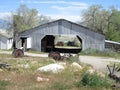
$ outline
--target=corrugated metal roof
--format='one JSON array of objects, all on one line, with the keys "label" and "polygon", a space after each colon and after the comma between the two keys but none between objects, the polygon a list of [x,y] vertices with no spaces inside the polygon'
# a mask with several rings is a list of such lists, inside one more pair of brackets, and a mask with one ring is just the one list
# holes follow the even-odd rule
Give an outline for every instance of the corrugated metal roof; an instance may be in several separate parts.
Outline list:
[{"label": "corrugated metal roof", "polygon": [[120,43],[118,42],[107,40],[104,41],[108,43],[116,44],[120,45]]},{"label": "corrugated metal roof", "polygon": [[29,33],[30,34],[31,33],[36,29],[45,25],[57,22],[65,21],[69,23],[74,24],[78,26],[86,29],[86,30],[90,30],[90,31],[104,35],[105,34],[95,31],[94,31],[89,28],[76,23],[63,19],[59,19],[59,20],[52,21],[38,26],[24,31],[19,33],[20,35],[24,34],[28,34]]}]

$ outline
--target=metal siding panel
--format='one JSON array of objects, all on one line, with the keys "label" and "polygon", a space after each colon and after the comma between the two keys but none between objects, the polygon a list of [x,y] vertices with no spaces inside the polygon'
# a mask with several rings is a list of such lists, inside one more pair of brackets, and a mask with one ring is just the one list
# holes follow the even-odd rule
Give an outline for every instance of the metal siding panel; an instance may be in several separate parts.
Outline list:
[{"label": "metal siding panel", "polygon": [[38,27],[33,30],[35,31],[29,34],[27,31],[24,35],[23,33],[24,36],[27,32],[27,36],[26,34],[27,37],[30,36],[32,37],[32,48],[36,50],[41,50],[41,39],[42,39],[44,35],[58,35],[62,34],[71,35],[78,35],[82,40],[83,50],[90,48],[100,49],[100,50],[104,49],[104,44],[105,36],[95,32],[88,30],[88,29],[73,23],[67,22],[69,21],[61,20],[62,21],[58,20],[57,22],[52,22]]},{"label": "metal siding panel", "polygon": [[1,48],[2,49],[7,49],[7,38],[3,37],[0,37],[1,38],[0,42],[1,40],[1,46],[0,44]]}]

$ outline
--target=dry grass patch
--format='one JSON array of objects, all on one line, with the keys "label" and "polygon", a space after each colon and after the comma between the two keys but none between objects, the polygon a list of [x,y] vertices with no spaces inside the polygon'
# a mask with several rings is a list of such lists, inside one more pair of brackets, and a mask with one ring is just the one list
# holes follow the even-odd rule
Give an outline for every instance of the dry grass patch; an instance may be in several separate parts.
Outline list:
[{"label": "dry grass patch", "polygon": [[[85,87],[77,87],[76,84],[78,82],[82,79],[83,74],[86,72],[87,68],[86,66],[81,70],[77,71],[73,71],[71,67],[70,66],[71,64],[74,60],[77,61],[77,58],[71,58],[70,61],[65,61],[67,64],[64,71],[60,72],[61,73],[54,74],[50,72],[46,72],[42,73],[43,72],[38,72],[37,70],[39,67],[53,63],[55,62],[50,58],[31,57],[13,58],[12,55],[6,55],[2,54],[4,55],[0,55],[0,63],[6,63],[11,65],[10,68],[11,69],[3,69],[3,71],[0,71],[0,90],[79,90]],[[50,80],[48,81],[38,82],[36,79],[38,78],[36,77],[40,77],[47,78]],[[86,90],[88,90],[87,88]],[[93,90],[92,88],[91,90]]]}]

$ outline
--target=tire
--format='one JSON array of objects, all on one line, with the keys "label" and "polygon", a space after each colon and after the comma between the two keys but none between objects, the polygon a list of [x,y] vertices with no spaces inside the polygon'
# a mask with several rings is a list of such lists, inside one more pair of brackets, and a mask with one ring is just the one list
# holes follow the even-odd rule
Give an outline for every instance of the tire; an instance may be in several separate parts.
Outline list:
[{"label": "tire", "polygon": [[15,58],[19,57],[23,57],[24,55],[24,53],[22,49],[16,49],[13,51],[13,55]]}]

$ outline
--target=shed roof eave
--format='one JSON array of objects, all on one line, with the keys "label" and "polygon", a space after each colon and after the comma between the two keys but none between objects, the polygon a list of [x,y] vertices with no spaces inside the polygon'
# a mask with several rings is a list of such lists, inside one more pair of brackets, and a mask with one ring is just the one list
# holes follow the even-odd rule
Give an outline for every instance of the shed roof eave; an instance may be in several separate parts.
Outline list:
[{"label": "shed roof eave", "polygon": [[120,43],[118,42],[107,40],[104,41],[106,42],[116,44],[120,45]]}]

